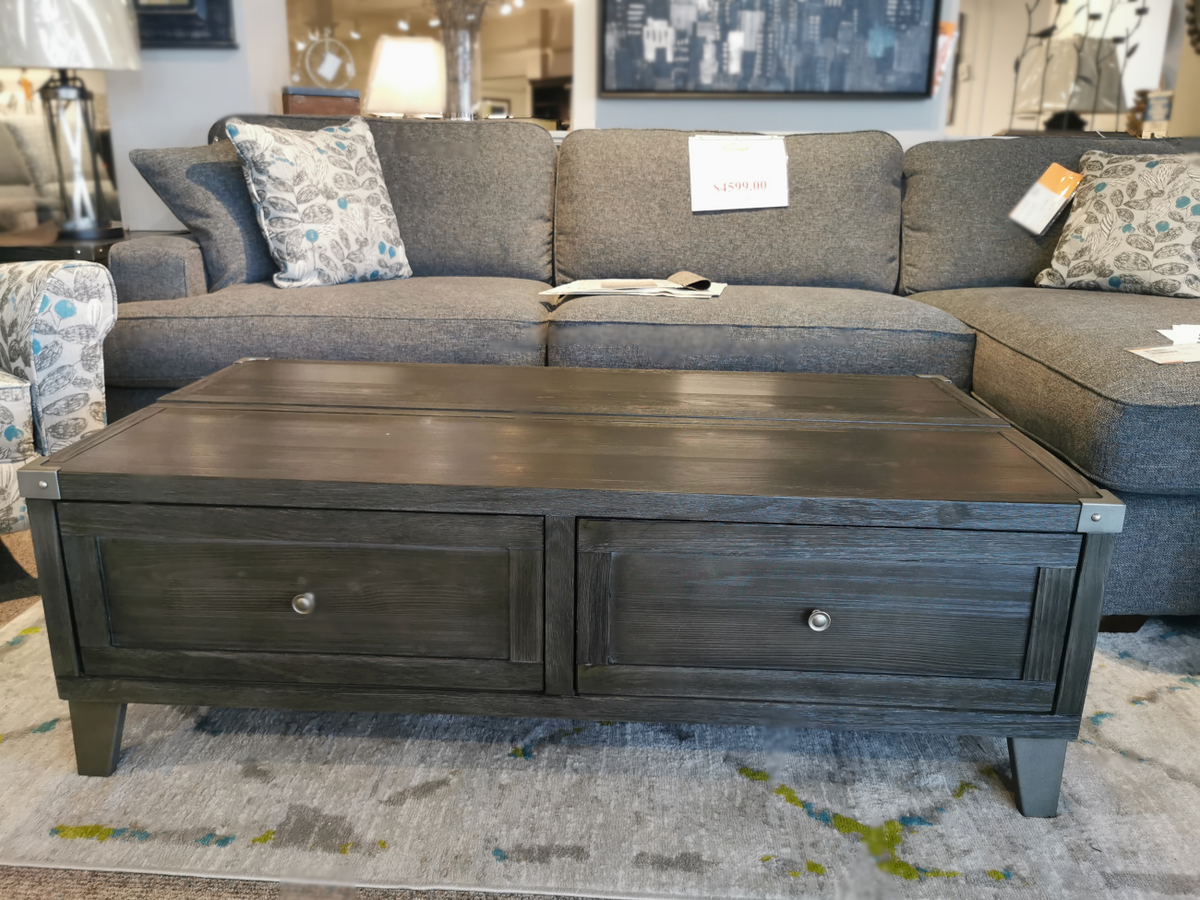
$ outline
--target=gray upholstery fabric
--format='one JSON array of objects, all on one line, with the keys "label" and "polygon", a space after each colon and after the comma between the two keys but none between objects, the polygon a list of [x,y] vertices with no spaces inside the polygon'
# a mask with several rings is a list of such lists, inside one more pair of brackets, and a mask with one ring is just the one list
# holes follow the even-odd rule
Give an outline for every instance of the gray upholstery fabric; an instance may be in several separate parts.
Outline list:
[{"label": "gray upholstery fabric", "polygon": [[1200,495],[1200,365],[1159,365],[1127,352],[1130,347],[1160,346],[1168,342],[1155,329],[1198,320],[1200,304],[1193,300],[1035,288],[993,288],[918,294],[913,298],[951,313],[979,332],[973,370],[974,391],[1006,417],[1026,429],[1104,487],[1143,493]]},{"label": "gray upholstery fabric", "polygon": [[606,129],[571,132],[561,145],[555,225],[556,283],[586,278],[645,277],[663,278],[683,268],[729,284],[824,286],[893,292],[897,281],[899,244],[901,148],[892,136],[878,132],[787,136],[790,207],[777,209],[691,213],[688,138],[696,132]]},{"label": "gray upholstery fabric", "polygon": [[199,244],[191,235],[151,235],[118,242],[111,247],[109,258],[109,268],[116,286],[119,303],[145,300],[176,299],[203,295],[207,293],[204,261]]},{"label": "gray upholstery fabric", "polygon": [[1040,136],[1024,138],[930,142],[910,148],[904,158],[903,246],[900,279],[900,293],[992,286],[1032,286],[1034,277],[1049,265],[1061,233],[1065,212],[1045,236],[1037,239],[1007,218],[1012,209],[1052,162],[1078,172],[1082,153],[1094,149],[1110,153],[1160,153],[1187,152],[1200,142],[1184,140],[1154,140]]},{"label": "gray upholstery fabric", "polygon": [[[416,276],[495,276],[549,281],[552,275],[552,229],[556,156],[553,139],[547,131],[533,124],[499,121],[460,122],[377,118],[368,120],[409,262]],[[346,117],[240,115],[245,122],[309,131],[346,122]],[[215,124],[209,140],[219,135]]]},{"label": "gray upholstery fabric", "polygon": [[951,316],[915,301],[887,294],[835,288],[729,286],[720,298],[710,300],[636,297],[580,297],[564,302],[552,314],[548,337],[549,365],[626,368],[664,368],[876,374],[944,374],[961,387],[968,386],[974,338],[970,330]]},{"label": "gray upholstery fabric", "polygon": [[312,359],[544,365],[545,309],[538,294],[546,285],[522,279],[456,278],[419,278],[284,290],[269,283],[239,285],[199,298],[122,304],[118,323],[104,345],[108,384],[123,387],[174,387],[211,373],[245,356]]},{"label": "gray upholstery fabric", "polygon": [[1178,615],[1200,615],[1200,496],[1165,496],[1117,491],[1117,496],[1127,504],[1124,530],[1117,538],[1106,585],[1103,610],[1105,614]]},{"label": "gray upholstery fabric", "polygon": [[[172,212],[198,240],[203,253],[208,289],[213,292],[238,283],[265,281],[275,273],[276,267],[258,224],[238,154],[229,141],[223,143],[193,148],[132,150],[129,155],[131,162]],[[169,299],[164,296],[137,299]]]},{"label": "gray upholstery fabric", "polygon": [[126,388],[114,386],[110,384],[106,386],[106,397],[108,425],[120,419],[156,402],[160,397],[173,391],[175,387],[133,388]]}]

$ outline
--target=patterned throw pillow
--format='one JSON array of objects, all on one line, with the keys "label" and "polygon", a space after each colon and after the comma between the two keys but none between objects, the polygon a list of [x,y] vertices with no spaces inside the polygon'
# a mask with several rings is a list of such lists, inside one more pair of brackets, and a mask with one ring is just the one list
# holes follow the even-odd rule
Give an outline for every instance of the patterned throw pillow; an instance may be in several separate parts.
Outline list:
[{"label": "patterned throw pillow", "polygon": [[253,125],[234,119],[227,124],[227,132],[241,158],[259,224],[279,270],[273,277],[278,287],[301,287],[359,281],[409,277],[411,272],[368,125],[356,116],[343,125],[310,132]]},{"label": "patterned throw pillow", "polygon": [[1200,155],[1118,156],[1091,150],[1080,159],[1084,174],[1050,268],[1041,272],[1034,282],[1040,286],[1074,288],[1200,298]]}]

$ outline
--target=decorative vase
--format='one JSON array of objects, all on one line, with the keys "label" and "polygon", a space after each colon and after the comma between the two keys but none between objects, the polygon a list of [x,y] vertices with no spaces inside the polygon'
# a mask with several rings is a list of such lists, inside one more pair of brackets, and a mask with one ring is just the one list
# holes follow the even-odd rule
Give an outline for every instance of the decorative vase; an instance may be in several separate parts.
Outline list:
[{"label": "decorative vase", "polygon": [[440,18],[446,68],[446,101],[443,115],[445,119],[464,120],[474,119],[481,102],[481,55],[480,34],[484,10],[489,0],[435,0],[435,7]]}]

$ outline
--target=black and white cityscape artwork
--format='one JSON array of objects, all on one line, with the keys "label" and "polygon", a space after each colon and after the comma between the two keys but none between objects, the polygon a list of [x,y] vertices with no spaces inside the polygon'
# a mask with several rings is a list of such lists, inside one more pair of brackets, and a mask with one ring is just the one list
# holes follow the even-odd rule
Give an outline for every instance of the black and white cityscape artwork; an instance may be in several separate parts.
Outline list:
[{"label": "black and white cityscape artwork", "polygon": [[931,57],[938,12],[936,0],[603,0],[603,92],[608,93],[837,93],[926,94],[930,93]]}]

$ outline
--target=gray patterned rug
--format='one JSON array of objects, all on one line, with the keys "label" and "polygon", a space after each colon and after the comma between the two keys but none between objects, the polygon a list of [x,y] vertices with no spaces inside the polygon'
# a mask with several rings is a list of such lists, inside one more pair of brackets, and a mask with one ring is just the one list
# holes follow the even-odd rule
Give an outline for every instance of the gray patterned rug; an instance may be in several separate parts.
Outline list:
[{"label": "gray patterned rug", "polygon": [[121,768],[110,780],[75,776],[67,706],[55,696],[40,605],[0,629],[0,864],[350,884],[381,888],[441,888],[615,897],[1174,898],[1200,896],[1200,765],[1200,621],[1149,623],[1136,635],[1101,635],[1082,734],[1068,750],[1060,817],[1050,820],[1023,819],[1013,808],[1002,740],[775,729],[415,716],[351,715],[130,706]]}]

